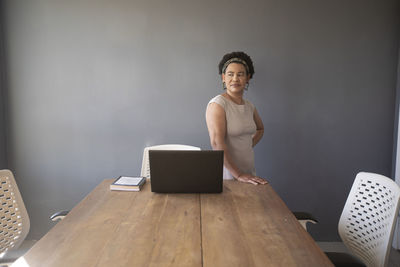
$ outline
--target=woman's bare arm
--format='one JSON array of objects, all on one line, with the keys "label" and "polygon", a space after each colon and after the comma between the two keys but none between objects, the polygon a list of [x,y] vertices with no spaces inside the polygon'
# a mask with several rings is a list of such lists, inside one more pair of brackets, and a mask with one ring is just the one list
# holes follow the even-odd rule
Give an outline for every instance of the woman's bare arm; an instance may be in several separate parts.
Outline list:
[{"label": "woman's bare arm", "polygon": [[266,181],[256,176],[250,174],[246,174],[242,173],[239,169],[234,163],[229,153],[225,142],[226,130],[226,117],[224,109],[220,105],[216,103],[210,103],[207,108],[206,115],[206,120],[210,138],[211,145],[214,150],[224,150],[224,165],[237,180],[254,184],[262,183],[266,183]]},{"label": "woman's bare arm", "polygon": [[224,109],[220,105],[216,103],[210,103],[207,108],[206,115],[206,119],[211,145],[214,150],[224,150],[224,165],[231,173],[235,178],[241,174],[239,169],[235,165],[232,161],[228,151],[227,152],[227,147],[225,142],[226,130],[226,118]]}]

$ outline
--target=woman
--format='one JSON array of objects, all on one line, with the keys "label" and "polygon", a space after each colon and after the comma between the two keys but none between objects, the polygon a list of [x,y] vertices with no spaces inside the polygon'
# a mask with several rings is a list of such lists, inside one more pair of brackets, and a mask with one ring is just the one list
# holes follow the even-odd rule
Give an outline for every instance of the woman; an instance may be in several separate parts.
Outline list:
[{"label": "woman", "polygon": [[259,142],[263,135],[264,129],[262,121],[257,111],[252,103],[243,98],[244,90],[247,90],[250,80],[255,72],[251,58],[243,52],[232,52],[224,56],[219,64],[219,73],[221,76],[224,88],[226,92],[213,98],[208,104],[206,112],[206,120],[212,146],[214,150],[224,150],[224,179],[237,179],[238,181],[255,184],[265,184],[268,182],[255,175],[254,153],[253,147]]}]

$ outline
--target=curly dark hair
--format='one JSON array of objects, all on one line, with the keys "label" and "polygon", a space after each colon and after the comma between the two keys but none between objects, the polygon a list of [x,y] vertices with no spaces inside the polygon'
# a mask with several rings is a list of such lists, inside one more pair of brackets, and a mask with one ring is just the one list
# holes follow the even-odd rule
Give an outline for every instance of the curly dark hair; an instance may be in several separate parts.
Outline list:
[{"label": "curly dark hair", "polygon": [[219,63],[218,67],[219,69],[219,74],[222,75],[223,69],[224,64],[229,60],[233,58],[238,58],[244,60],[247,64],[248,65],[250,78],[252,78],[252,77],[254,73],[254,68],[253,63],[250,57],[246,53],[242,52],[230,52],[232,53],[225,54]]}]

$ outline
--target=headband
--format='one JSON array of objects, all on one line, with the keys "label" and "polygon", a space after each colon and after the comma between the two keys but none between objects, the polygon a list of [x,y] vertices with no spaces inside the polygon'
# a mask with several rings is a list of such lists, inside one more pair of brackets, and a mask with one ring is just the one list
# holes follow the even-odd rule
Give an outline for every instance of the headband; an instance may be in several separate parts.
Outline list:
[{"label": "headband", "polygon": [[247,73],[248,74],[250,74],[248,65],[247,64],[245,60],[238,58],[231,58],[230,60],[226,61],[224,65],[223,64],[222,73],[225,73],[226,69],[227,68],[229,64],[234,63],[239,63],[245,66]]}]

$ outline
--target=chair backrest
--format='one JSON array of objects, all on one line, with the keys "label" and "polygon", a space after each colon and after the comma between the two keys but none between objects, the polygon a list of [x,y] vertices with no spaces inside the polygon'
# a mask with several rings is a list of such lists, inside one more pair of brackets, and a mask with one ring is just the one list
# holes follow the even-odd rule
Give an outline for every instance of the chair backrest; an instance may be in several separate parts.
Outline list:
[{"label": "chair backrest", "polygon": [[149,154],[148,150],[202,150],[198,147],[186,145],[174,144],[166,144],[164,145],[159,145],[155,146],[147,147],[144,149],[143,156],[141,174],[142,177],[150,178],[150,173]]},{"label": "chair backrest", "polygon": [[7,170],[0,170],[0,253],[3,253],[12,248],[18,248],[19,246],[24,240],[30,229],[30,220],[14,177],[11,171]]},{"label": "chair backrest", "polygon": [[348,197],[340,218],[338,230],[342,240],[352,254],[356,256],[368,266],[387,266],[395,225],[399,210],[400,202],[400,188],[393,180],[381,175],[372,173],[360,172],[356,177]]}]

